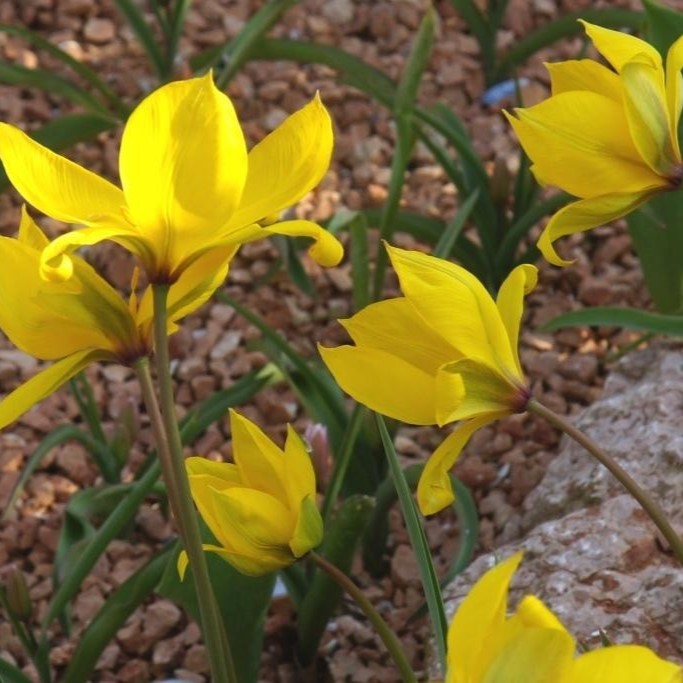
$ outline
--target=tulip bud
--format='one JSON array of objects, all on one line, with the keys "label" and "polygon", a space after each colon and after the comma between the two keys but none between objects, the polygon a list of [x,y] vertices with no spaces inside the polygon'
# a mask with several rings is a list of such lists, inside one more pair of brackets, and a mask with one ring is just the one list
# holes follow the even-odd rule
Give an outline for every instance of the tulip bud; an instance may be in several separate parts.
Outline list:
[{"label": "tulip bud", "polygon": [[304,434],[304,438],[309,448],[317,480],[320,488],[324,490],[329,480],[332,468],[333,460],[330,447],[327,426],[321,423],[310,423],[306,428]]},{"label": "tulip bud", "polygon": [[20,621],[25,622],[29,621],[33,612],[33,607],[23,572],[12,564],[6,571],[3,582],[7,608],[13,617]]}]

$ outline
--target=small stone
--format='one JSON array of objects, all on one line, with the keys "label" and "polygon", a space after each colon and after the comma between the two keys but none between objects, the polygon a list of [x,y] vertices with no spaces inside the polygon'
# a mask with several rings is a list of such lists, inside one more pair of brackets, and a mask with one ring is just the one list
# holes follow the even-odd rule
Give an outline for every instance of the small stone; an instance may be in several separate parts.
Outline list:
[{"label": "small stone", "polygon": [[116,27],[112,20],[101,18],[91,18],[86,21],[83,31],[84,37],[91,42],[98,44],[104,44],[112,41],[116,34]]},{"label": "small stone", "polygon": [[150,673],[148,663],[140,659],[135,659],[127,662],[119,671],[116,679],[122,683],[149,683],[150,679]]},{"label": "small stone", "polygon": [[213,360],[221,360],[225,358],[239,347],[242,339],[242,333],[239,331],[230,331],[225,333],[214,347],[210,350],[210,358]]},{"label": "small stone", "polygon": [[418,564],[413,550],[407,545],[399,545],[396,549],[391,561],[391,576],[394,583],[400,586],[419,584],[420,580],[420,576]]},{"label": "small stone", "polygon": [[148,607],[143,620],[143,629],[146,635],[153,641],[160,640],[179,624],[182,616],[182,612],[175,604],[168,600],[163,600],[154,603]]},{"label": "small stone", "polygon": [[350,22],[353,19],[355,10],[352,0],[328,0],[323,5],[321,12],[324,17],[334,24],[341,24]]}]

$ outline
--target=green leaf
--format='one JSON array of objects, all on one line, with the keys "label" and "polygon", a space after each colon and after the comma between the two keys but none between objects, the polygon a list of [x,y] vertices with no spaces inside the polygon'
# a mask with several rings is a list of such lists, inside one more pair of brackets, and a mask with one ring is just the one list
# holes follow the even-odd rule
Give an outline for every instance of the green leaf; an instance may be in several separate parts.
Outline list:
[{"label": "green leaf", "polygon": [[79,637],[78,644],[70,659],[69,666],[61,679],[62,683],[80,683],[89,680],[102,653],[108,644],[113,641],[117,632],[124,624],[128,618],[155,590],[169,561],[171,546],[168,546],[130,577],[111,594],[84,631]]},{"label": "green leaf", "polygon": [[121,120],[125,120],[128,114],[128,110],[125,104],[97,73],[85,64],[77,60],[49,40],[37,33],[21,26],[15,25],[0,24],[0,32],[19,37],[44,51],[64,64],[104,96],[113,107]]},{"label": "green leaf", "polygon": [[668,51],[671,46],[683,33],[683,13],[654,0],[643,0],[646,22],[646,40],[656,48],[665,60]]},{"label": "green leaf", "polygon": [[[31,137],[54,151],[60,151],[82,141],[91,139],[100,133],[114,128],[115,122],[110,119],[94,114],[87,113],[66,115],[52,121],[40,128],[31,132]],[[6,189],[10,184],[3,166],[0,164],[0,191]]]},{"label": "green leaf", "polygon": [[669,192],[657,195],[641,208],[627,217],[627,221],[632,240],[641,264],[646,286],[659,313],[675,313],[683,311],[683,227],[681,220],[682,197],[680,192]]},{"label": "green leaf", "polygon": [[359,311],[370,303],[370,264],[367,221],[363,215],[356,213],[348,225],[351,237],[350,244],[351,277],[353,289],[352,293],[353,311]]},{"label": "green leaf", "polygon": [[498,65],[492,82],[495,83],[506,79],[521,65],[538,51],[561,39],[582,33],[584,29],[578,20],[583,19],[587,21],[607,28],[618,29],[629,28],[637,31],[641,29],[644,17],[641,12],[615,8],[587,8],[582,10],[565,14],[561,17],[543,25],[529,33],[514,44],[500,61]]},{"label": "green leaf", "polygon": [[489,22],[487,18],[479,9],[472,0],[450,0],[457,13],[464,19],[470,32],[475,38],[479,46],[481,52],[486,83],[489,84],[495,67],[496,53],[496,33],[495,29]]},{"label": "green leaf", "polygon": [[542,329],[550,331],[566,327],[589,326],[613,326],[647,333],[662,334],[675,337],[683,337],[683,316],[652,313],[624,307],[596,307],[587,309],[572,311],[559,316],[544,325]]},{"label": "green leaf", "polygon": [[171,75],[157,40],[153,33],[151,28],[147,23],[143,13],[136,3],[131,0],[116,0],[116,4],[120,12],[124,16],[133,32],[136,36],[151,62],[154,69],[161,80],[166,81]]},{"label": "green leaf", "polygon": [[303,293],[312,298],[316,297],[316,290],[301,261],[301,259],[296,247],[296,240],[279,235],[273,235],[269,238],[280,254],[280,258],[290,279],[298,288]]},{"label": "green leaf", "polygon": [[[246,576],[241,574],[225,561],[213,553],[206,553],[209,575],[226,629],[232,652],[236,653],[235,664],[238,680],[242,683],[256,683],[263,641],[263,626],[275,583],[275,574],[258,577]],[[181,550],[180,544],[176,543],[158,588],[159,594],[179,604],[199,623],[199,608],[190,567],[184,581],[180,581],[177,569],[177,558]],[[203,522],[202,529],[205,542],[216,543]]]},{"label": "green leaf", "polygon": [[[298,638],[298,659],[304,668],[314,662],[320,640],[327,624],[337,607],[342,597],[342,589],[336,582],[320,569],[316,568],[311,584],[300,605],[297,622]],[[329,561],[345,573],[349,573],[357,545],[374,506],[373,498],[365,496],[353,496],[345,501],[334,518],[327,525],[324,543],[319,552]]]},{"label": "green leaf", "polygon": [[31,679],[13,665],[3,659],[0,658],[0,683],[32,683]]},{"label": "green leaf", "polygon": [[475,190],[462,204],[439,238],[433,250],[433,255],[442,258],[448,258],[453,250],[455,244],[472,212],[479,196],[479,191]]},{"label": "green leaf", "polygon": [[105,118],[114,118],[99,100],[85,90],[66,79],[58,75],[43,69],[26,67],[6,62],[0,62],[0,82],[7,84],[30,88],[37,88],[50,94],[59,96],[85,108],[92,113],[96,113]]},{"label": "green leaf", "polygon": [[439,659],[442,671],[446,671],[446,642],[448,626],[445,614],[443,600],[423,526],[409,487],[402,470],[392,441],[383,418],[376,413],[376,420],[385,451],[394,484],[396,488],[399,502],[412,548],[415,554],[434,632]]}]

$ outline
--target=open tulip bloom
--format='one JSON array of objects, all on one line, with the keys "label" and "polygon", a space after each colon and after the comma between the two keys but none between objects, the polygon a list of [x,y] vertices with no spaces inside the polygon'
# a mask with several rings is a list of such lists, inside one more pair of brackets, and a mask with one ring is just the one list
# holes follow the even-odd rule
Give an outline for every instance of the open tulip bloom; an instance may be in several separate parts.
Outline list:
[{"label": "open tulip bloom", "polygon": [[[280,449],[253,423],[231,409],[230,418],[234,463],[215,462],[201,457],[189,457],[186,462],[192,496],[202,517],[217,540],[218,545],[205,545],[204,549],[219,555],[244,574],[261,575],[288,566],[317,546],[323,538],[323,522],[317,507],[315,475],[311,459],[303,441],[289,425],[284,451]],[[178,561],[179,574],[183,577],[189,561],[184,551]]]},{"label": "open tulip bloom", "polygon": [[[19,387],[0,402],[0,429],[10,423],[35,404],[53,392],[92,362],[104,360],[128,365],[149,354],[152,347],[152,299],[149,287],[138,302],[134,292],[127,303],[90,265],[75,255],[72,260],[72,278],[67,282],[44,281],[39,275],[40,254],[48,244],[48,239],[23,208],[18,238],[0,237],[0,328],[15,346],[34,357],[55,362]],[[176,329],[175,321],[207,300],[224,278],[228,267],[229,253],[215,251],[200,257],[169,289],[169,331]]]},{"label": "open tulip bloom", "polygon": [[323,265],[335,265],[342,257],[342,248],[336,239],[316,224],[303,220],[278,221],[278,213],[295,203],[319,183],[329,165],[333,142],[332,123],[318,96],[286,120],[247,154],[245,140],[230,99],[213,85],[211,75],[167,84],[146,97],[130,116],[123,133],[119,161],[121,188],[47,149],[13,126],[0,123],[0,156],[10,180],[27,202],[51,217],[81,227],[59,236],[45,248],[41,258],[42,277],[63,280],[71,277],[73,266],[68,251],[110,239],[137,255],[151,283],[167,284],[175,282],[200,256],[212,250],[236,249],[240,244],[274,234],[312,237],[315,241],[310,254]]},{"label": "open tulip bloom", "polygon": [[544,229],[537,245],[547,260],[557,265],[569,264],[554,249],[553,243],[561,237],[593,228],[628,214],[659,192],[678,189],[683,181],[683,166],[677,130],[683,102],[683,37],[679,38],[668,51],[665,69],[658,51],[645,41],[629,35],[583,22],[588,35],[597,49],[612,66],[613,70],[593,60],[573,60],[547,65],[551,78],[552,96],[540,104],[515,111],[516,117],[507,115],[525,151],[532,161],[532,172],[542,185],[554,185],[579,198],[556,213]]},{"label": "open tulip bloom", "polygon": [[683,683],[683,672],[679,666],[661,659],[648,648],[635,645],[618,645],[595,650],[576,656],[576,642],[553,613],[538,599],[532,595],[524,597],[511,617],[506,616],[509,584],[522,558],[522,553],[518,552],[485,573],[474,586],[458,608],[449,629],[446,683]]},{"label": "open tulip bloom", "polygon": [[448,473],[472,433],[494,419],[525,410],[530,394],[519,361],[517,345],[524,295],[536,285],[537,268],[527,264],[516,267],[503,284],[495,302],[480,281],[464,268],[441,259],[417,252],[386,246],[404,296],[372,304],[342,323],[356,345],[319,349],[324,361],[341,387],[355,399],[378,412],[401,421],[418,425],[436,424],[442,426],[455,421],[462,421],[428,460],[419,482],[417,496],[422,514],[434,514],[452,502],[453,494]]}]

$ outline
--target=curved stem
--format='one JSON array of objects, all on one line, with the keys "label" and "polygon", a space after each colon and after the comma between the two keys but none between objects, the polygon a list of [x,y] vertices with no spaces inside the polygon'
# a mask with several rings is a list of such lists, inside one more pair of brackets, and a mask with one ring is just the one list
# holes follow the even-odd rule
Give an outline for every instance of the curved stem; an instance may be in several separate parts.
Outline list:
[{"label": "curved stem", "polygon": [[371,623],[382,640],[399,670],[404,683],[417,683],[417,679],[403,651],[400,641],[368,599],[346,574],[333,564],[313,550],[308,555],[320,569],[324,571],[352,597]]},{"label": "curved stem", "polygon": [[158,449],[172,510],[178,524],[182,542],[188,555],[197,593],[202,629],[209,657],[213,683],[238,683],[229,645],[210,581],[199,525],[193,504],[184,459],[180,434],[176,418],[173,385],[170,372],[167,325],[167,305],[168,285],[153,285],[155,355],[161,407],[157,403],[153,390],[147,392],[151,406],[150,417],[153,423],[160,415],[162,424],[158,424],[154,427],[158,442]]},{"label": "curved stem", "polygon": [[619,464],[581,431],[566,420],[532,398],[526,409],[546,419],[551,424],[562,431],[584,448],[610,472],[642,507],[657,527],[669,544],[678,561],[683,565],[683,540],[670,525],[665,513],[649,494],[642,490],[639,486]]}]

